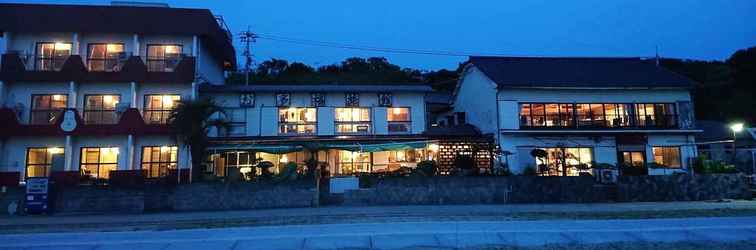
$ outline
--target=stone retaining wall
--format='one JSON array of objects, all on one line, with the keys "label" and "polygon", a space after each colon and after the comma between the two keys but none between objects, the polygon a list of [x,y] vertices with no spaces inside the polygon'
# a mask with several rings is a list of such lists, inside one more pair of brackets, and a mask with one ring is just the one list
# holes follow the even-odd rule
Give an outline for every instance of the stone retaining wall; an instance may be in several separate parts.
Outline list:
[{"label": "stone retaining wall", "polygon": [[311,184],[299,183],[272,184],[232,183],[196,183],[189,185],[170,186],[162,185],[146,185],[139,189],[110,187],[72,187],[59,190],[54,194],[56,198],[54,206],[56,212],[63,213],[139,213],[147,211],[179,211],[224,210],[290,207],[307,207],[312,205],[316,192]]},{"label": "stone retaining wall", "polygon": [[538,177],[532,176],[492,177],[449,177],[415,178],[409,177],[384,179],[376,182],[372,188],[356,190],[349,190],[344,193],[344,205],[414,205],[479,204],[528,203],[581,203],[615,201],[619,202],[642,201],[686,201],[719,199],[723,198],[740,199],[749,199],[751,195],[745,182],[741,175],[699,175],[695,176],[681,175],[670,175],[668,176],[642,176],[634,177],[628,176],[620,178],[617,185],[607,185],[597,184],[592,177]]},{"label": "stone retaining wall", "polygon": [[677,175],[655,176],[621,176],[618,181],[618,197],[619,201],[633,202],[656,201],[691,201],[706,200],[729,199],[750,199],[752,195],[747,182],[744,176],[739,174],[718,174],[696,175],[689,175],[675,174]]}]

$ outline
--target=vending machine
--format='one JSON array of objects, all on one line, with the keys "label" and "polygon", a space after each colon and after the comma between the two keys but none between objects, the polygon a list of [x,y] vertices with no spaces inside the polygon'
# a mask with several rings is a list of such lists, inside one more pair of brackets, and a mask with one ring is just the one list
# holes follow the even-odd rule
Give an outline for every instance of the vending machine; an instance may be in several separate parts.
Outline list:
[{"label": "vending machine", "polygon": [[27,178],[26,183],[26,193],[25,212],[28,214],[40,214],[49,212],[49,179],[45,177],[39,178]]}]

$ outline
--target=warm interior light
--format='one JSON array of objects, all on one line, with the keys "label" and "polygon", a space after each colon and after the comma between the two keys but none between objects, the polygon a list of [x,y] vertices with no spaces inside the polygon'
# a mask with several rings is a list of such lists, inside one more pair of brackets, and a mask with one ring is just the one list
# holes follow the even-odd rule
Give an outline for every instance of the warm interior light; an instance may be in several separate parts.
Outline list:
[{"label": "warm interior light", "polygon": [[54,101],[60,101],[62,99],[62,95],[53,95],[52,98]]},{"label": "warm interior light", "polygon": [[285,154],[281,156],[280,161],[282,163],[288,163],[289,160],[288,159],[287,154],[286,156]]},{"label": "warm interior light", "polygon": [[167,95],[163,95],[165,96],[162,96],[163,105],[166,109],[167,108],[173,107],[173,103],[174,104],[172,96]]},{"label": "warm interior light", "polygon": [[122,52],[122,46],[119,44],[107,44],[106,46],[107,52],[111,53],[116,52]]},{"label": "warm interior light", "polygon": [[111,153],[114,154],[119,154],[119,148],[117,147],[113,147],[111,148],[110,149]]},{"label": "warm interior light", "polygon": [[63,148],[55,147],[50,147],[52,148],[48,148],[47,151],[50,154],[60,154],[64,152]]},{"label": "warm interior light", "polygon": [[166,46],[165,49],[165,53],[168,54],[177,54],[178,52],[178,46],[174,46],[172,45],[170,46]]},{"label": "warm interior light", "polygon": [[[103,95],[103,102],[106,104],[111,104],[113,101],[113,96],[109,95],[105,95],[104,97]],[[110,105],[105,105],[108,106]]]},{"label": "warm interior light", "polygon": [[735,123],[731,125],[730,126],[731,130],[736,133],[738,133],[742,132],[744,128],[744,124],[742,123]]},{"label": "warm interior light", "polygon": [[439,148],[439,145],[437,144],[429,144],[428,147],[429,150],[433,152],[438,152]]},{"label": "warm interior light", "polygon": [[71,44],[59,42],[56,42],[55,45],[54,49],[57,50],[71,50]]},{"label": "warm interior light", "polygon": [[170,150],[170,147],[166,146],[164,146],[160,147],[161,154],[162,153],[164,153]]},{"label": "warm interior light", "polygon": [[397,108],[392,108],[392,113],[395,115],[400,115],[401,113],[401,109]]}]

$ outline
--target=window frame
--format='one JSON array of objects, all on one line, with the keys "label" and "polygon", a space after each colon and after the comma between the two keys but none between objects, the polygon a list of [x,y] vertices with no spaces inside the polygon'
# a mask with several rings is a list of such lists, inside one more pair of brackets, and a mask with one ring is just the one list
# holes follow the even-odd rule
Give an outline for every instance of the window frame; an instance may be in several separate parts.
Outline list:
[{"label": "window frame", "polygon": [[[29,167],[33,165],[34,166],[39,166],[44,167],[45,171],[45,175],[41,177],[49,177],[51,173],[53,153],[48,152],[52,148],[58,148],[64,151],[58,154],[61,154],[65,155],[65,149],[62,147],[27,147],[25,152],[24,179],[33,178],[39,177],[40,176],[29,177]],[[45,156],[44,163],[40,164],[40,163],[31,164],[29,156],[30,156],[31,150],[40,150],[38,149],[44,150]]]},{"label": "window frame", "polygon": [[[176,102],[180,102],[182,98],[181,94],[144,94],[143,99],[143,103],[142,116],[146,124],[154,124],[161,125],[168,124],[169,117],[171,112],[177,106]],[[150,98],[148,98],[154,96],[160,96],[161,98],[161,109],[149,109],[147,104],[151,103]],[[162,100],[165,96],[178,97],[178,98],[171,101],[174,103],[173,107],[169,109],[165,109],[164,106],[165,101]],[[159,120],[155,122],[151,119],[148,119],[148,115],[150,118],[157,113],[160,118]]]},{"label": "window frame", "polygon": [[[44,41],[42,42],[36,42],[35,46],[33,67],[35,71],[60,71],[65,63],[68,57],[70,57],[73,53],[73,42],[54,42]],[[55,46],[58,44],[66,44],[71,46],[68,56],[63,56],[59,58],[53,55],[52,57],[44,57],[40,56],[40,46],[46,44],[53,44],[53,51],[55,51]],[[43,61],[49,61],[52,68],[47,69],[47,68],[43,69],[39,62]],[[60,67],[56,67],[56,63],[60,63]],[[62,62],[56,62],[56,60],[62,60]]]},{"label": "window frame", "polygon": [[[87,176],[92,177],[96,180],[102,179],[106,180],[110,179],[110,170],[107,174],[107,178],[101,178],[102,174],[103,167],[106,167],[106,165],[115,165],[113,170],[117,171],[118,169],[120,154],[120,147],[112,146],[104,146],[98,147],[81,147],[80,150],[79,171],[81,176]],[[101,162],[102,150],[106,148],[110,150],[115,149],[119,150],[116,156],[115,162]],[[88,149],[97,149],[98,151],[97,163],[83,163],[86,156],[85,151]],[[87,166],[95,166],[96,171],[97,170],[95,175],[88,175],[83,173],[85,164]]]},{"label": "window frame", "polygon": [[[408,106],[400,106],[398,107],[391,107],[387,108],[387,114],[386,118],[387,124],[387,133],[390,134],[411,134],[413,129],[412,128],[412,108]],[[392,111],[393,113],[393,109],[407,109],[407,120],[396,121],[392,121],[388,118]],[[406,124],[407,128],[407,131],[394,131],[392,132],[390,128],[392,124],[396,125],[397,124]]]},{"label": "window frame", "polygon": [[[520,128],[531,129],[557,128],[582,129],[590,128],[613,129],[631,128],[642,129],[667,128],[678,128],[678,111],[675,103],[666,102],[652,103],[636,103],[620,102],[604,103],[582,102],[567,103],[561,102],[548,103],[544,102],[518,102],[518,115]],[[655,110],[660,110],[657,106],[661,106],[665,113],[661,115],[664,121],[660,126],[657,120],[661,119],[659,115],[654,114],[651,120],[654,124],[648,124],[645,119],[640,118],[644,117],[646,105],[650,105]],[[556,116],[548,112],[549,105],[557,105],[558,114]],[[537,105],[543,106],[543,114],[536,114],[535,110]],[[567,108],[566,104],[570,106],[571,112],[561,112]],[[552,121],[553,125],[548,124],[552,115],[557,119]],[[541,117],[543,121],[537,121]]]},{"label": "window frame", "polygon": [[[34,125],[46,125],[55,124],[57,119],[61,118],[63,113],[68,107],[68,94],[31,94],[30,108],[29,119],[29,124]],[[49,95],[50,101],[48,107],[45,109],[41,109],[39,110],[35,109],[35,97],[44,97]],[[57,109],[52,109],[53,97],[56,95],[65,96],[65,104],[63,108]],[[35,119],[35,113],[40,113],[42,112],[47,113],[51,120],[46,123],[36,123],[34,117]]]},{"label": "window frame", "polygon": [[[93,72],[116,72],[120,71],[119,58],[108,58],[108,51],[107,49],[108,45],[120,45],[123,51],[118,53],[126,53],[125,43],[87,43],[87,53],[86,58],[87,64],[86,66],[88,71]],[[92,53],[93,46],[97,46],[98,45],[105,45],[105,58],[97,58],[91,57]],[[98,61],[102,62],[102,66],[103,66],[102,70],[93,70],[91,62],[93,61]],[[107,65],[109,61],[115,61],[113,69],[108,69]]]},{"label": "window frame", "polygon": [[[145,59],[146,65],[148,72],[174,72],[184,54],[184,45],[177,43],[153,43],[145,45]],[[176,46],[179,48],[179,52],[174,66],[169,68],[167,63],[169,59],[174,59],[165,56],[165,49],[163,49],[163,57],[156,57],[150,54],[150,47],[166,47],[169,46]],[[153,62],[162,63],[160,69],[161,70],[153,70],[158,68],[150,64]]]},{"label": "window frame", "polygon": [[[659,146],[652,146],[652,150],[653,162],[658,165],[664,166],[664,169],[682,169],[684,164],[682,154],[682,146],[677,146],[673,145],[671,146],[665,145],[661,145]],[[664,164],[660,164],[656,159],[656,150],[654,150],[658,148],[661,149],[662,153],[661,157],[663,162],[666,163],[667,159],[666,157],[668,152],[666,152],[666,149],[676,149],[677,155],[676,160],[679,165],[680,166],[672,166]]]},{"label": "window frame", "polygon": [[[336,134],[371,134],[373,130],[372,126],[373,115],[372,108],[368,107],[338,107],[334,109],[334,129]],[[350,116],[355,109],[362,111],[363,110],[367,110],[368,114],[368,120],[360,120],[356,121],[352,118],[351,121],[339,121],[337,116],[338,112],[337,109],[346,109],[350,110]],[[339,125],[347,125],[354,129],[349,132],[339,132]],[[360,125],[367,125],[367,131],[364,132],[356,131],[356,126]]]},{"label": "window frame", "polygon": [[[277,107],[277,114],[278,120],[277,118],[278,127],[277,131],[279,136],[300,136],[317,135],[318,131],[318,119],[317,119],[319,111],[317,107]],[[287,122],[281,121],[281,110],[288,110],[291,109],[311,109],[315,111],[315,122]],[[300,126],[313,126],[313,133],[302,133],[294,132],[284,133],[282,130],[283,126],[294,126],[292,131],[298,131]]]},{"label": "window frame", "polygon": [[[581,172],[579,169],[573,169],[574,166],[568,166],[566,162],[560,162],[565,166],[559,166],[559,162],[553,158],[549,150],[555,150],[560,152],[564,155],[570,149],[574,150],[578,150],[578,157],[577,161],[581,164],[586,164],[591,168],[586,172],[592,173],[594,168],[592,164],[596,160],[596,155],[595,148],[590,146],[568,146],[564,147],[535,147],[542,150],[548,153],[546,158],[544,159],[535,158],[535,163],[536,171],[539,176],[579,176]],[[588,162],[581,160],[582,156],[581,151],[583,150],[588,150],[591,159]],[[548,170],[547,174],[542,172],[539,166],[539,160],[545,160],[546,166],[547,164]],[[578,175],[571,175],[573,171]],[[554,164],[552,169],[552,160]]]},{"label": "window frame", "polygon": [[[179,151],[177,145],[148,145],[142,147],[140,163],[140,169],[148,171],[145,178],[151,179],[160,178],[168,176],[171,169],[177,169],[179,160]],[[168,156],[168,161],[162,161],[162,152],[158,153],[159,157],[158,161],[153,161],[152,156],[152,150],[162,151],[162,147],[169,147],[169,151],[171,151]],[[144,150],[150,149],[150,161],[145,161],[146,155]],[[157,164],[157,175],[153,175],[153,169]],[[175,161],[171,161],[171,156],[175,151]],[[165,165],[165,168],[162,166]]]},{"label": "window frame", "polygon": [[[100,125],[105,124],[107,125],[118,124],[120,118],[117,112],[117,106],[121,101],[121,94],[85,94],[83,97],[82,119],[85,124],[98,124]],[[118,102],[114,105],[112,110],[104,108],[104,100],[102,101],[103,105],[103,109],[92,109],[88,107],[88,97],[95,97],[99,95],[102,99],[106,96],[112,96],[118,98]],[[100,115],[100,119],[94,122],[89,121],[88,116],[93,113],[96,113]],[[114,120],[111,123],[110,121],[106,122],[103,117],[105,117],[104,114],[107,114],[112,112]]]}]

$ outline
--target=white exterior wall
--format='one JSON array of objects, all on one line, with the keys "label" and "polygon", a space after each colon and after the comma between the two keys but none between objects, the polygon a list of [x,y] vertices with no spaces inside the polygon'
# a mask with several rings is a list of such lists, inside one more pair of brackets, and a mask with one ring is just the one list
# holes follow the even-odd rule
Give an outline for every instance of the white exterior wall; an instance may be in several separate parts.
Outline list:
[{"label": "white exterior wall", "polygon": [[[20,124],[28,124],[30,121],[30,115],[32,95],[41,94],[54,94],[69,95],[69,82],[51,83],[12,83],[8,82],[5,84],[6,92],[6,97],[4,105],[8,107],[16,107],[18,106],[23,107],[19,120]],[[68,97],[70,101],[72,99]]]},{"label": "white exterior wall", "polygon": [[[246,136],[278,136],[278,109],[275,102],[275,92],[257,92],[255,96],[255,106],[244,108],[247,115],[247,132]],[[424,93],[394,93],[394,107],[410,107],[412,125],[411,134],[420,134],[424,132],[426,123],[425,112]],[[344,107],[345,92],[326,93],[326,102],[325,106],[317,108],[317,135],[326,136],[335,135],[335,108]],[[387,108],[378,106],[378,93],[360,93],[360,107],[371,108],[372,134],[387,134]],[[213,93],[212,98],[220,105],[227,108],[239,108],[239,93]],[[302,93],[296,92],[291,94],[291,107],[310,107],[311,93]]]},{"label": "white exterior wall", "polygon": [[208,47],[201,42],[199,48],[199,53],[198,62],[199,68],[198,75],[210,82],[209,83],[217,85],[221,85],[225,83],[225,77],[222,62],[218,60],[209,53]]},{"label": "white exterior wall", "polygon": [[497,115],[496,92],[496,84],[475,67],[468,67],[463,74],[461,82],[456,93],[456,98],[453,105],[453,112],[466,112],[466,121],[470,124],[476,125],[480,129],[482,133],[497,133]]},{"label": "white exterior wall", "polygon": [[[593,161],[600,163],[608,163],[614,165],[618,164],[616,133],[590,136],[572,134],[554,135],[544,135],[519,133],[519,103],[673,103],[692,100],[688,90],[636,89],[505,89],[497,90],[496,84],[475,67],[471,66],[466,69],[456,94],[453,111],[466,113],[467,122],[476,126],[484,133],[497,133],[496,138],[501,149],[513,153],[507,157],[511,170],[516,173],[521,173],[526,167],[535,165],[535,160],[529,153],[533,148],[556,147],[587,147],[593,149]],[[693,136],[669,133],[648,134],[648,142],[645,148],[647,162],[653,162],[653,146],[680,146],[683,169],[677,170],[649,170],[649,174],[667,174],[688,168],[690,158],[697,156]]]},{"label": "white exterior wall", "polygon": [[20,172],[21,177],[25,176],[26,152],[28,148],[36,147],[53,148],[65,148],[65,137],[39,136],[41,137],[12,137],[5,140],[5,145],[0,151],[0,171],[16,172]]}]

